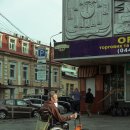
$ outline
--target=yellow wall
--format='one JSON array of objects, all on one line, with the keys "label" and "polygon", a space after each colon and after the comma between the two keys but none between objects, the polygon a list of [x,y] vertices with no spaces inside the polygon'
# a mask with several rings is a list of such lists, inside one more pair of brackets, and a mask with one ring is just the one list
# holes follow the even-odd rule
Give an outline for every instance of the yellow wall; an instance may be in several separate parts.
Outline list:
[{"label": "yellow wall", "polygon": [[[79,80],[78,79],[74,79],[70,78],[71,79],[66,79],[62,77],[61,83],[62,89],[62,93],[60,94],[67,96],[69,96],[70,92],[71,85],[72,83],[74,87],[73,88],[73,89],[78,88],[79,89],[80,88],[79,84]],[[68,83],[68,93],[67,91],[67,87],[66,86]]]}]

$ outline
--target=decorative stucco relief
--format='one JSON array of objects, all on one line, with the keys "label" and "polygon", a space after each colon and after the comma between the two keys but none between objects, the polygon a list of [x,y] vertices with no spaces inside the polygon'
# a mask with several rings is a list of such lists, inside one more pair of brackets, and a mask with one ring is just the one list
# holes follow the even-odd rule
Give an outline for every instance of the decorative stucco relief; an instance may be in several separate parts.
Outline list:
[{"label": "decorative stucco relief", "polygon": [[118,0],[114,0],[114,34],[123,34],[130,33],[130,1],[128,0],[123,0],[125,1],[121,0],[123,1]]},{"label": "decorative stucco relief", "polygon": [[111,0],[65,0],[64,4],[63,5],[63,19],[64,39],[66,40],[83,39],[90,38],[88,39],[94,38],[110,36],[112,35],[111,32]]}]

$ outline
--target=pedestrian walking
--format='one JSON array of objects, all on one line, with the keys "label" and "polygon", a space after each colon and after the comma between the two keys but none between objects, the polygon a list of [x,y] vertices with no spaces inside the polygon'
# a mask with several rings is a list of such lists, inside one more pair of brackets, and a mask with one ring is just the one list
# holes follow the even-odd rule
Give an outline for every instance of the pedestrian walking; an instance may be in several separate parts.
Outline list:
[{"label": "pedestrian walking", "polygon": [[94,97],[92,93],[91,94],[91,90],[92,89],[88,88],[88,93],[87,91],[85,100],[87,108],[87,113],[90,118],[92,114],[91,115],[92,106],[94,101]]}]

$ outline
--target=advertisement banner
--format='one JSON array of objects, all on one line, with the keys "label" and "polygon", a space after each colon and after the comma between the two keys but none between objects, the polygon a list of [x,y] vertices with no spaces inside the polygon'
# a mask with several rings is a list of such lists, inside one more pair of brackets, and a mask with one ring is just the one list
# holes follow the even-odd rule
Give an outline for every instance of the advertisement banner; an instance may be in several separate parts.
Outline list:
[{"label": "advertisement banner", "polygon": [[65,42],[55,43],[55,48],[54,46],[55,52],[55,59],[62,58],[69,58],[84,57],[101,56],[117,55],[130,54],[130,36],[119,36],[121,37],[116,37],[102,38],[87,40],[85,40],[69,41]]}]

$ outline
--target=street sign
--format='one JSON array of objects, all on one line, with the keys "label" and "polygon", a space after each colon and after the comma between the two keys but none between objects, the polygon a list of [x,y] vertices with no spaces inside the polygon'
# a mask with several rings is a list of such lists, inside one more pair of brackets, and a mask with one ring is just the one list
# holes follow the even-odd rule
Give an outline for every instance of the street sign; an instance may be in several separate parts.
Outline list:
[{"label": "street sign", "polygon": [[39,46],[38,51],[38,58],[37,62],[38,64],[45,63],[46,63],[46,49],[41,47],[41,49]]},{"label": "street sign", "polygon": [[46,49],[44,48],[38,48],[38,58],[45,58],[46,56]]},{"label": "street sign", "polygon": [[37,62],[39,64],[45,64],[46,63],[46,59],[38,59]]},{"label": "street sign", "polygon": [[46,80],[46,64],[37,64],[37,80],[44,81]]}]

